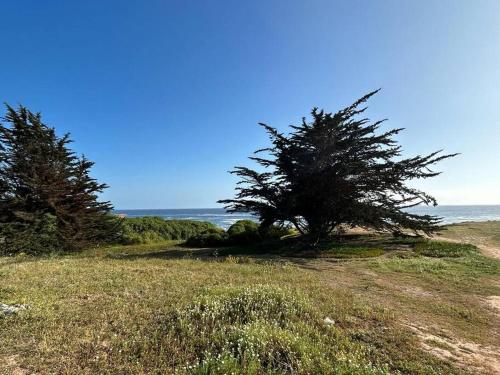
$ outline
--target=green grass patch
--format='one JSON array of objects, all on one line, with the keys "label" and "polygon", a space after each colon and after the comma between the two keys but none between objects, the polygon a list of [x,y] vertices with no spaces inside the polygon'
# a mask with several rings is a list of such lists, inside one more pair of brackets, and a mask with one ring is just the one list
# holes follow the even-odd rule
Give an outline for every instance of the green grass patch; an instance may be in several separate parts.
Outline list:
[{"label": "green grass patch", "polygon": [[478,254],[478,250],[475,246],[467,244],[445,242],[433,241],[426,241],[415,244],[414,250],[417,254],[429,257],[442,258],[452,257],[450,258],[466,257]]},{"label": "green grass patch", "polygon": [[[183,252],[178,248],[167,249],[137,246],[102,249],[103,253],[87,252],[80,255],[24,259],[14,262],[12,258],[0,258],[1,289],[2,302],[28,304],[28,310],[0,319],[0,373],[12,373],[21,369],[29,373],[60,373],[83,374],[95,373],[160,374],[173,372],[207,374],[232,373],[240,374],[287,373],[307,374],[312,373],[369,374],[402,372],[415,374],[454,373],[452,366],[421,351],[407,331],[403,331],[393,320],[393,313],[368,302],[363,296],[326,285],[318,273],[280,261],[255,262],[246,257],[210,258],[178,258],[156,255]],[[324,324],[325,317],[333,318],[335,325]],[[13,368],[5,359],[16,358]],[[124,253],[133,253],[131,258]]]},{"label": "green grass patch", "polygon": [[259,255],[263,254],[279,256],[306,258],[329,258],[348,259],[377,257],[383,255],[385,252],[380,242],[365,242],[359,239],[355,241],[340,241],[337,239],[323,241],[315,245],[311,244],[299,237],[294,237],[277,240],[271,240],[258,244],[247,246],[237,246],[221,250],[219,254],[224,255],[232,254],[235,255]]},{"label": "green grass patch", "polygon": [[[500,272],[500,262],[483,256],[474,249],[457,249],[454,244],[434,244],[422,239],[391,239],[387,237],[359,236],[336,242],[325,242],[319,256],[312,258],[282,258],[289,252],[306,251],[308,246],[293,239],[268,242],[252,246],[220,249],[216,257],[213,249],[190,249],[177,242],[165,242],[161,244],[120,246],[92,249],[78,254],[41,257],[0,257],[0,302],[28,304],[28,310],[0,319],[0,373],[14,373],[20,369],[28,373],[64,373],[81,374],[98,373],[157,374],[170,373],[207,374],[301,374],[324,373],[353,374],[395,373],[408,374],[457,374],[462,372],[451,363],[423,351],[415,335],[400,322],[409,321],[420,325],[439,327],[461,340],[491,345],[499,341],[493,329],[497,319],[482,303],[485,297],[499,294],[497,283]],[[346,260],[341,262],[321,258],[332,254]],[[323,322],[327,316],[336,323],[328,325]]]},{"label": "green grass patch", "polygon": [[366,258],[377,257],[382,255],[386,252],[380,248],[345,246],[340,246],[333,249],[320,251],[322,252],[317,257],[328,257],[342,259],[347,259]]},{"label": "green grass patch", "polygon": [[441,234],[446,237],[458,240],[462,242],[480,242],[500,248],[500,221],[487,221],[485,222],[471,222],[449,225],[443,228]]},{"label": "green grass patch", "polygon": [[258,285],[250,287],[222,288],[212,290],[184,307],[177,309],[164,320],[162,326],[165,330],[162,336],[176,341],[178,348],[186,353],[190,360],[183,366],[177,367],[189,373],[198,374],[217,374],[221,373],[246,374],[325,373],[348,374],[386,374],[390,372],[387,365],[376,365],[370,360],[366,346],[355,340],[350,340],[335,329],[324,324],[320,313],[305,296],[286,288]]}]

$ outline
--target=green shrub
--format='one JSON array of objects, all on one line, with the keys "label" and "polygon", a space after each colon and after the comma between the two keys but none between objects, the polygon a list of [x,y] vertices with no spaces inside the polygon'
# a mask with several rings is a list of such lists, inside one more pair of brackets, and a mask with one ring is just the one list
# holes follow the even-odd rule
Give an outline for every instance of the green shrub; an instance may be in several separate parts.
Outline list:
[{"label": "green shrub", "polygon": [[263,231],[258,223],[250,220],[239,220],[228,228],[226,232],[219,228],[216,230],[210,229],[205,232],[199,234],[188,239],[186,243],[190,246],[201,247],[228,246],[247,245],[254,244],[267,239],[277,239],[294,233],[289,228],[276,226],[271,226]]},{"label": "green shrub", "polygon": [[241,220],[237,221],[229,227],[227,231],[228,235],[232,236],[236,236],[243,233],[254,232],[258,232],[259,228],[259,224],[257,222],[249,220]]},{"label": "green shrub", "polygon": [[44,214],[39,218],[34,220],[28,224],[12,223],[0,225],[0,247],[2,255],[16,253],[39,254],[64,251],[64,244],[58,231],[57,223],[57,219],[54,215],[48,214]]},{"label": "green shrub", "polygon": [[207,247],[226,246],[228,242],[228,238],[229,238],[227,234],[224,230],[220,229],[221,230],[209,230],[205,232],[195,236],[190,237],[186,242],[187,246],[200,247]]},{"label": "green shrub", "polygon": [[228,228],[227,233],[230,244],[235,245],[248,244],[255,243],[263,239],[259,232],[259,224],[253,221],[249,220],[239,220]]},{"label": "green shrub", "polygon": [[414,251],[419,254],[424,256],[431,257],[441,258],[448,257],[456,258],[469,256],[477,253],[477,248],[473,245],[458,243],[443,242],[433,241],[424,241],[426,242],[417,243],[415,246]]},{"label": "green shrub", "polygon": [[292,227],[284,226],[273,225],[268,228],[261,230],[261,234],[266,238],[275,239],[279,239],[283,237],[288,236],[296,235],[298,232],[294,229]]},{"label": "green shrub", "polygon": [[127,244],[144,244],[153,243],[171,240],[186,240],[191,237],[196,236],[202,233],[222,230],[212,223],[192,220],[166,220],[160,217],[140,217],[138,218],[125,218],[123,222],[123,234],[120,242]]}]

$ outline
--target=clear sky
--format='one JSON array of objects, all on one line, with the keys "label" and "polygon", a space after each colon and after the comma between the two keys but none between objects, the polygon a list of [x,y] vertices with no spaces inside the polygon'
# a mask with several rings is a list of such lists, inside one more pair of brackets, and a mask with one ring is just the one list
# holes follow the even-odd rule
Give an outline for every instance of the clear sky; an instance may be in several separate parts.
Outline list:
[{"label": "clear sky", "polygon": [[296,123],[315,106],[334,112],[371,90],[382,86],[382,91],[370,103],[369,118],[388,118],[387,127],[406,127],[399,137],[407,156],[442,149],[463,154],[438,166],[444,175],[417,185],[434,194],[441,204],[500,204],[500,0],[371,1],[298,1],[284,0],[246,1],[88,0],[82,1],[18,0],[1,2],[0,100],[14,105],[20,103],[42,113],[46,122],[63,132],[71,132],[76,150],[96,162],[93,175],[112,187],[103,195],[118,208],[165,208],[216,207],[216,200],[232,196],[235,178],[227,173],[234,165],[252,165],[245,159],[252,151],[266,145],[266,136],[256,122],[266,122],[284,131],[289,124]]}]

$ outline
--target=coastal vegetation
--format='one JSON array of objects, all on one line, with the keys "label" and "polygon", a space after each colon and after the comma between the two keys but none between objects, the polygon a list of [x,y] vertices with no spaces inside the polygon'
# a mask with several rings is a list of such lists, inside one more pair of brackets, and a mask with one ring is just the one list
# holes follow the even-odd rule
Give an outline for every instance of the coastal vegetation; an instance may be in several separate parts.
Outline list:
[{"label": "coastal vegetation", "polygon": [[404,209],[423,204],[437,205],[436,200],[428,194],[408,185],[408,181],[435,177],[441,173],[431,170],[434,165],[457,154],[443,154],[439,151],[423,156],[402,158],[402,149],[394,137],[404,129],[400,128],[384,131],[379,130],[384,120],[372,122],[362,116],[367,108],[361,106],[379,90],[364,96],[349,106],[333,114],[314,108],[312,112],[312,123],[303,118],[302,124],[292,126],[290,134],[280,133],[277,129],[265,124],[261,124],[268,133],[272,146],[259,150],[250,159],[258,163],[263,172],[244,167],[238,167],[232,172],[241,179],[238,185],[236,198],[221,200],[231,212],[251,212],[258,216],[263,228],[276,224],[281,225],[290,223],[302,234],[307,236],[313,243],[329,236],[334,230],[344,227],[361,227],[398,233],[410,230],[430,234],[438,230],[439,217],[413,214]]},{"label": "coastal vegetation", "polygon": [[[451,156],[437,153],[397,161],[401,149],[392,138],[401,128],[376,135],[381,123],[357,118],[366,110],[360,107],[374,92],[335,114],[313,110],[313,122],[293,127],[291,135],[284,135],[264,124],[274,146],[266,150],[270,158],[251,158],[269,169],[264,173],[241,167],[234,172],[242,178],[236,199],[223,200],[230,210],[253,212],[261,221],[240,220],[225,230],[211,223],[189,220],[165,220],[160,217],[127,218],[113,215],[111,204],[97,199],[107,186],[89,176],[93,163],[69,149],[69,135],[60,136],[29,109],[9,107],[0,131],[0,373],[17,374],[45,373],[64,374],[291,374],[428,374],[495,373],[499,338],[497,330],[500,263],[478,251],[498,245],[499,224],[439,227],[436,216],[408,214],[404,209],[417,204],[436,204],[430,195],[407,186],[407,180],[437,176],[429,167]],[[439,229],[445,234],[439,238],[428,237]],[[460,240],[474,231],[471,242]]]},{"label": "coastal vegetation", "polygon": [[6,124],[0,124],[0,227],[1,253],[5,254],[23,252],[34,254],[65,251],[78,251],[87,247],[116,240],[119,230],[119,223],[111,214],[112,207],[110,203],[98,201],[98,196],[107,186],[98,182],[90,176],[90,170],[94,163],[82,156],[77,156],[68,146],[71,141],[68,133],[59,138],[54,129],[44,124],[39,113],[34,113],[21,105],[17,109],[7,106],[7,112],[3,119]]},{"label": "coastal vegetation", "polygon": [[112,243],[143,244],[174,240],[187,240],[191,246],[225,246],[254,243],[270,239],[278,239],[292,233],[289,226],[293,226],[303,240],[318,245],[322,240],[341,239],[338,235],[347,228],[357,227],[400,234],[410,230],[417,234],[431,234],[438,229],[439,218],[429,215],[415,215],[403,209],[420,204],[437,204],[433,197],[407,185],[408,180],[429,178],[440,174],[429,169],[436,163],[456,155],[437,152],[424,156],[401,159],[401,148],[393,138],[403,129],[378,132],[383,121],[372,122],[362,116],[366,109],[361,106],[378,91],[374,91],[334,114],[313,109],[311,124],[304,119],[301,125],[292,126],[292,133],[285,135],[270,126],[262,124],[271,138],[272,146],[256,152],[267,152],[267,157],[255,156],[251,158],[267,170],[262,173],[242,166],[232,172],[241,177],[236,198],[223,200],[229,210],[254,213],[259,219],[259,225],[251,221],[241,221],[225,231],[209,223],[142,218],[121,219],[112,215],[112,205],[97,198],[107,187],[90,176],[91,162],[83,156],[79,157],[68,146],[71,141],[69,135],[57,136],[55,130],[42,122],[41,115],[21,106],[17,109],[8,106],[4,124],[0,125],[0,236],[3,254],[24,253],[33,254],[76,251]]},{"label": "coastal vegetation", "polygon": [[136,218],[122,218],[121,223],[122,232],[119,242],[125,244],[145,244],[158,243],[175,240],[185,240],[203,233],[212,232],[217,233],[223,230],[212,223],[192,220],[166,220],[161,217],[138,217]]},{"label": "coastal vegetation", "polygon": [[[47,373],[75,374],[98,373],[156,374],[169,373],[205,374],[318,373],[361,374],[494,374],[499,342],[498,311],[489,301],[499,294],[500,262],[483,256],[475,246],[413,238],[396,238],[386,235],[347,233],[342,243],[332,242],[329,249],[324,243],[323,257],[289,257],[268,245],[268,252],[254,253],[252,245],[228,247],[224,252],[189,247],[179,242],[94,248],[77,253],[35,257],[21,254],[0,258],[0,301],[10,305],[24,305],[26,309],[0,318],[0,374]],[[491,227],[500,228],[499,222],[486,224]],[[354,259],[344,254],[358,254]]]},{"label": "coastal vegetation", "polygon": [[240,245],[247,245],[260,243],[271,240],[279,240],[286,236],[290,236],[296,233],[294,230],[285,226],[279,226],[273,225],[263,230],[257,222],[250,220],[239,220],[233,224],[225,231],[221,229],[217,230],[210,230],[192,237],[187,240],[187,245],[197,247],[231,246]]}]

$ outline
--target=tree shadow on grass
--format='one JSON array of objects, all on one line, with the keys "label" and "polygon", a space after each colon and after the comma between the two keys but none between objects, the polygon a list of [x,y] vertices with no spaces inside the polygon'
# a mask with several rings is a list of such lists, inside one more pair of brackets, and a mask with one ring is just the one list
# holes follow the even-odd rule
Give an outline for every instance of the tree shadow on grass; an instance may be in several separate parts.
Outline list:
[{"label": "tree shadow on grass", "polygon": [[[277,254],[268,253],[264,254],[252,253],[247,249],[238,248],[241,251],[229,253],[228,249],[214,248],[193,249],[189,248],[184,249],[170,249],[139,254],[128,254],[124,253],[118,254],[108,254],[106,258],[111,259],[131,261],[150,259],[177,260],[194,260],[206,262],[242,264],[269,264],[278,265],[291,264],[303,268],[318,271],[325,268],[325,263],[338,264],[348,260],[336,259],[321,259],[321,265],[318,258],[306,258],[282,256]],[[222,254],[218,253],[222,250]]]},{"label": "tree shadow on grass", "polygon": [[335,266],[345,262],[362,261],[367,259],[386,255],[399,251],[411,251],[416,240],[403,238],[364,236],[357,235],[337,238],[333,241],[326,241],[318,246],[313,246],[297,239],[270,240],[254,244],[222,247],[200,248],[195,248],[182,244],[162,249],[152,249],[146,252],[119,253],[107,254],[105,258],[112,259],[134,260],[145,259],[163,259],[168,260],[191,259],[209,262],[260,263],[293,264],[305,268],[315,270],[325,269],[325,266]]}]

